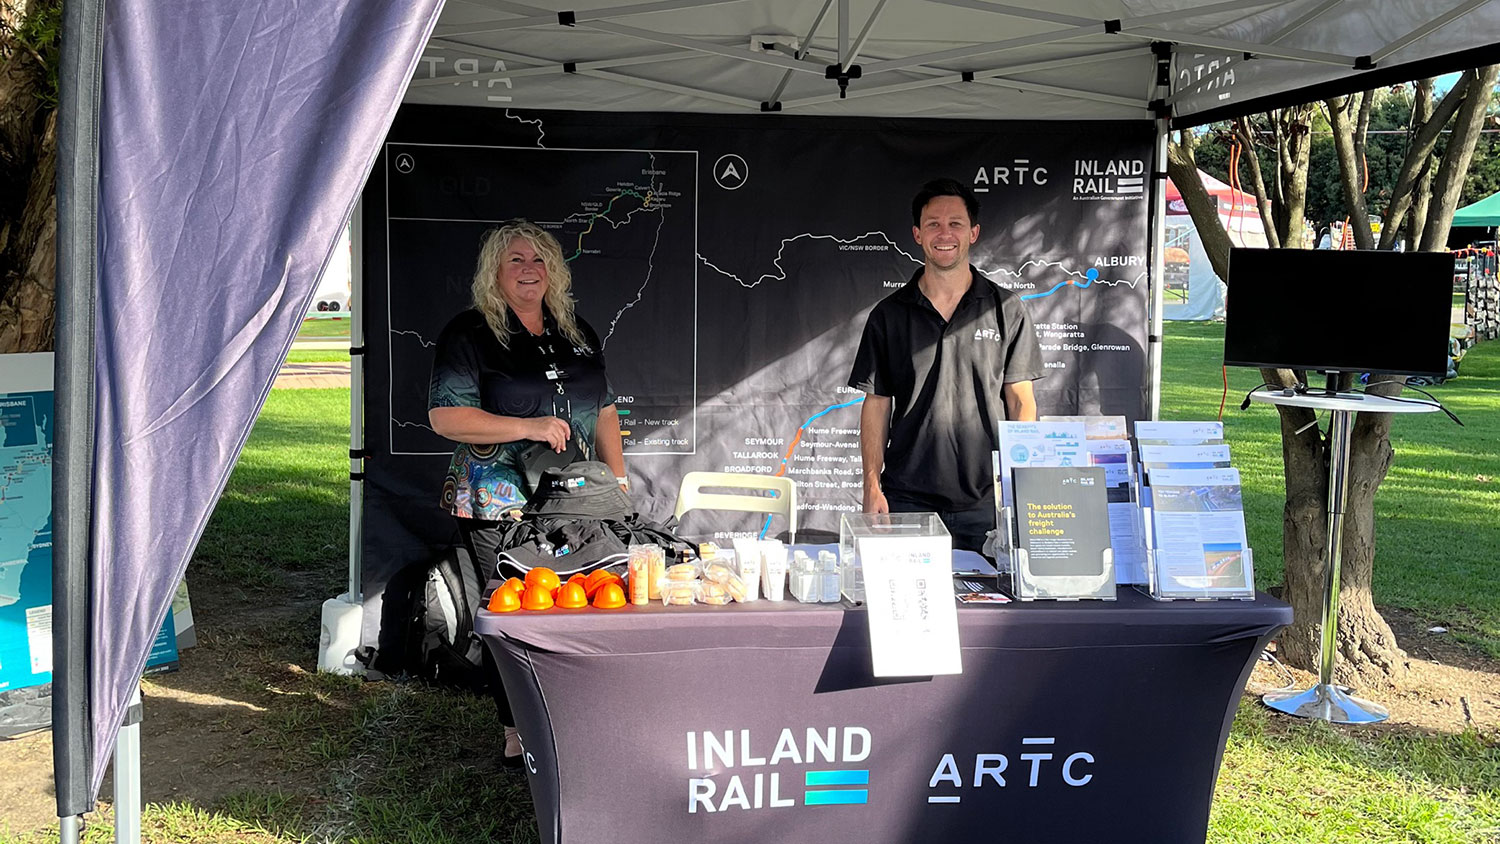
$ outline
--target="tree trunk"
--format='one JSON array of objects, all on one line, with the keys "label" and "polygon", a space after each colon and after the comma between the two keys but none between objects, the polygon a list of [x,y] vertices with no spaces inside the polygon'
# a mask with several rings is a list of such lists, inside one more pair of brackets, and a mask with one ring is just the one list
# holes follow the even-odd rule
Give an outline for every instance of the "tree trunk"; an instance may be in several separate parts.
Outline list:
[{"label": "tree trunk", "polygon": [[51,350],[54,334],[56,215],[55,171],[56,165],[56,114],[46,95],[48,69],[39,52],[16,37],[17,9],[7,8],[0,18],[0,353]]},{"label": "tree trunk", "polygon": [[[1375,246],[1364,196],[1365,182],[1362,154],[1364,145],[1363,138],[1357,136],[1357,128],[1350,123],[1348,112],[1352,99],[1339,97],[1325,101],[1341,175],[1340,183],[1357,249],[1370,250]],[[1361,110],[1360,122],[1367,130],[1368,114]],[[1363,99],[1369,101],[1367,94]]]},{"label": "tree trunk", "polygon": [[1309,408],[1279,407],[1285,483],[1285,500],[1283,514],[1284,598],[1294,609],[1294,623],[1278,638],[1278,654],[1289,664],[1306,669],[1315,669],[1320,651],[1321,611],[1325,589],[1326,558],[1327,455],[1325,443],[1316,424],[1316,416]]},{"label": "tree trunk", "polygon": [[1413,188],[1410,216],[1410,234],[1406,241],[1406,248],[1416,250],[1422,241],[1430,211],[1432,192],[1432,168],[1430,159],[1424,166]]},{"label": "tree trunk", "polygon": [[1464,182],[1491,100],[1491,94],[1500,75],[1500,65],[1491,65],[1476,71],[1457,117],[1433,185],[1432,202],[1420,246],[1423,251],[1444,250],[1451,227],[1453,212],[1457,209]]},{"label": "tree trunk", "polygon": [[1278,144],[1278,202],[1276,210],[1277,234],[1283,248],[1300,248],[1304,247],[1303,226],[1306,204],[1307,176],[1310,153],[1312,105],[1303,105],[1280,110],[1273,116]]}]

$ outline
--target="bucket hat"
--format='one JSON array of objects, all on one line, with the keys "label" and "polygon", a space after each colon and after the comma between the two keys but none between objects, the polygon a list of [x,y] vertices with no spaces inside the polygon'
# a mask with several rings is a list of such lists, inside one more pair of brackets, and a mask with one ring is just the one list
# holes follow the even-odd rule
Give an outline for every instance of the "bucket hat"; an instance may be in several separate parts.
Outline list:
[{"label": "bucket hat", "polygon": [[556,518],[585,518],[623,520],[634,513],[635,509],[627,494],[621,489],[614,473],[606,464],[596,461],[580,461],[561,467],[549,468],[543,471],[534,493],[523,508],[525,513]]}]

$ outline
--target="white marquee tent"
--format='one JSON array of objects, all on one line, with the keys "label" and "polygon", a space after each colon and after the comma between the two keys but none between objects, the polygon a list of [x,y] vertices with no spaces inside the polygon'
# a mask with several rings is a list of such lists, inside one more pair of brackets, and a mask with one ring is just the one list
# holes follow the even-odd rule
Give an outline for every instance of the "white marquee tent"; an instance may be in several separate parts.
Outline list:
[{"label": "white marquee tent", "polygon": [[[230,0],[68,0],[65,15],[60,125],[55,576],[55,748],[58,803],[65,841],[77,841],[77,816],[91,808],[156,630],[294,334],[400,102],[593,111],[741,113],[1013,119],[1134,119],[1156,122],[1158,141],[1153,184],[1151,279],[1161,279],[1165,138],[1171,128],[1485,64],[1500,58],[1500,6],[1487,0],[1019,0],[673,0],[528,4],[499,0],[331,0],[319,3]],[[207,278],[219,292],[213,320],[193,316]],[[1154,283],[1153,337],[1160,335],[1161,286]],[[117,807],[128,839],[130,805]],[[1152,342],[1152,371],[1159,371],[1159,342]]]}]

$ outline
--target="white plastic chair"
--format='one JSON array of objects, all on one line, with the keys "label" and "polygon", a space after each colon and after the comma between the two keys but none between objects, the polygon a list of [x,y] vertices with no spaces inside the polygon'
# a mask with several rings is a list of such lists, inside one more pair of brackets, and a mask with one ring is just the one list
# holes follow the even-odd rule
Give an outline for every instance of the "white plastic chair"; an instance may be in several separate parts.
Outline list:
[{"label": "white plastic chair", "polygon": [[[685,512],[696,509],[780,514],[787,520],[791,542],[795,545],[797,528],[796,486],[791,478],[752,474],[694,471],[686,474],[681,483],[674,514],[679,520]],[[705,493],[705,489],[721,490]]]}]

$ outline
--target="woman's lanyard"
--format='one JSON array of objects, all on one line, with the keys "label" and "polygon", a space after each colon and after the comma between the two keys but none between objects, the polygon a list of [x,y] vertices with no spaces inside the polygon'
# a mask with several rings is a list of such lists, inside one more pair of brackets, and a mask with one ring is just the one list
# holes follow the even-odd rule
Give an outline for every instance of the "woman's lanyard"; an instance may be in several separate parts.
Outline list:
[{"label": "woman's lanyard", "polygon": [[550,322],[544,326],[543,334],[539,336],[532,335],[538,351],[545,362],[544,375],[555,386],[555,393],[552,397],[552,415],[568,423],[576,445],[582,454],[592,453],[579,438],[576,429],[572,426],[571,409],[571,397],[566,393],[565,384],[569,377],[567,372],[561,365],[561,357],[556,350],[558,338]]}]

